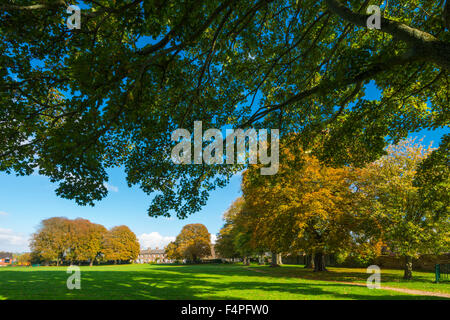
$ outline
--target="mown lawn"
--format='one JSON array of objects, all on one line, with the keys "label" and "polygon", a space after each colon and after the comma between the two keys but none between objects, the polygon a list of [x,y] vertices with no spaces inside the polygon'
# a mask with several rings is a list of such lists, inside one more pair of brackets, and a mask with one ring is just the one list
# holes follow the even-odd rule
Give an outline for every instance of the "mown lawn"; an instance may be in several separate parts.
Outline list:
[{"label": "mown lawn", "polygon": [[[118,266],[105,266],[81,267],[81,290],[67,290],[66,281],[70,275],[66,273],[66,267],[34,267],[0,268],[0,299],[437,299],[437,297],[425,297],[384,290],[371,290],[367,288],[331,282],[331,280],[354,281],[365,282],[368,276],[363,269],[330,268],[330,272],[317,274],[298,266],[284,266],[276,269],[264,266],[252,266],[248,268],[238,265],[122,265]],[[382,285],[394,286],[431,291],[450,292],[450,284],[433,284],[433,273],[415,273],[416,280],[409,282],[401,282],[401,271],[384,270],[382,274]],[[327,281],[318,281],[319,278]]]},{"label": "mown lawn", "polygon": [[[250,269],[261,271],[276,277],[294,277],[311,280],[323,280],[340,281],[362,283],[366,283],[367,279],[370,275],[366,273],[366,269],[360,268],[339,268],[327,267],[328,272],[319,273],[315,273],[308,269],[303,268],[303,266],[284,265],[279,268],[273,268],[266,266],[251,265]],[[450,282],[444,281],[438,284],[434,283],[435,279],[435,274],[431,272],[423,272],[413,271],[413,279],[408,281],[403,280],[403,270],[399,270],[381,269],[381,286],[409,289],[436,292],[450,294]]]}]

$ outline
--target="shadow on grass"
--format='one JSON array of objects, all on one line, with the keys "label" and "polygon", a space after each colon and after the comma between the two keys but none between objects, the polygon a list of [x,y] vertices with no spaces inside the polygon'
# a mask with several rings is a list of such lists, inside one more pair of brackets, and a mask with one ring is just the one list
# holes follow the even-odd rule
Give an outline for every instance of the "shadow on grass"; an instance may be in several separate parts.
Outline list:
[{"label": "shadow on grass", "polygon": [[[331,268],[326,272],[315,272],[311,269],[304,268],[303,266],[294,266],[290,265],[288,266],[284,266],[280,268],[273,268],[266,266],[251,266],[250,269],[256,270],[260,270],[269,274],[274,277],[292,277],[310,280],[346,281],[353,282],[359,281],[366,282],[368,275],[362,268],[357,271],[342,271],[346,268]],[[404,281],[400,275],[401,271],[398,274],[381,271],[383,282],[402,282],[409,283],[413,282],[422,283],[433,283],[434,275],[431,276],[423,273],[415,273],[412,281]]]},{"label": "shadow on grass", "polygon": [[173,266],[156,265],[139,267],[139,270],[131,269],[116,270],[105,268],[81,268],[81,290],[68,290],[66,284],[69,275],[63,270],[41,269],[22,271],[7,270],[0,272],[0,299],[99,299],[103,300],[114,299],[212,299],[236,300],[243,299],[390,299],[432,299],[436,297],[420,297],[397,293],[393,295],[386,291],[380,290],[370,291],[364,287],[355,287],[336,283],[299,281],[283,274],[269,275],[254,272],[238,266],[217,265]]}]

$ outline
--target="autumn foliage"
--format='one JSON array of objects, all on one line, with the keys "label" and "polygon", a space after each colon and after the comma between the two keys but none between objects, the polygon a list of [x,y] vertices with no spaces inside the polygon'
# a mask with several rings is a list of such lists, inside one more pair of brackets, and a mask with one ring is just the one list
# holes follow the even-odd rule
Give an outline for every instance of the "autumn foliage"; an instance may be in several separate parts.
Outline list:
[{"label": "autumn foliage", "polygon": [[335,168],[322,165],[317,158],[299,148],[294,151],[294,146],[283,148],[282,155],[283,161],[280,166],[279,174],[274,177],[261,176],[254,172],[254,168],[249,169],[243,176],[242,190],[244,194],[246,211],[251,217],[252,240],[255,247],[262,247],[272,252],[281,253],[297,252],[301,251],[314,254],[316,271],[321,271],[325,269],[323,258],[324,254],[340,252],[344,248],[351,248],[361,228],[361,221],[365,219],[354,207],[358,200],[358,195],[352,191],[352,173],[349,167]]},{"label": "autumn foliage", "polygon": [[104,255],[106,260],[121,261],[132,261],[136,259],[138,255],[140,250],[140,246],[135,234],[126,226],[122,225],[113,228],[103,236]]},{"label": "autumn foliage", "polygon": [[92,266],[95,261],[100,262],[100,261],[129,262],[136,259],[140,251],[140,247],[135,234],[126,226],[115,227],[108,231],[104,226],[90,222],[89,220],[79,218],[74,220],[63,217],[54,217],[42,221],[40,226],[36,233],[33,234],[30,245],[32,250],[31,255],[33,262],[56,263],[56,265],[63,263],[88,263]]},{"label": "autumn foliage", "polygon": [[[243,174],[242,185],[243,197],[236,200],[225,215],[225,224],[219,233],[216,247],[227,257],[239,256],[245,259],[262,251],[272,253],[274,262],[278,254],[307,254],[314,257],[314,271],[325,271],[324,255],[332,255],[341,260],[348,259],[368,263],[381,253],[383,248],[405,258],[405,279],[410,279],[412,274],[412,258],[427,253],[437,254],[448,251],[450,231],[448,209],[448,175],[442,174],[433,178],[439,181],[438,188],[430,188],[423,178],[431,172],[421,165],[430,154],[445,159],[443,155],[432,153],[432,149],[412,140],[404,140],[387,148],[385,156],[361,168],[346,166],[335,168],[321,162],[308,150],[304,150],[293,140],[287,139],[280,151],[280,166],[278,174],[273,176],[263,176],[258,173],[258,165],[249,167]],[[423,197],[424,192],[433,193],[435,201],[431,206]],[[441,170],[435,170],[435,174],[447,172],[447,167],[441,164]],[[416,174],[419,166],[421,175]],[[419,187],[418,181],[424,182]]]},{"label": "autumn foliage", "polygon": [[200,258],[211,255],[211,247],[210,234],[207,229],[203,224],[189,224],[184,226],[174,242],[171,242],[166,248],[166,253],[168,258],[176,260],[186,259],[187,261],[194,262],[198,262]]},{"label": "autumn foliage", "polygon": [[[430,147],[424,147],[417,141],[410,139],[387,147],[387,155],[357,171],[355,182],[359,192],[370,200],[359,206],[359,211],[365,211],[380,224],[380,236],[391,251],[404,259],[405,265],[404,279],[412,279],[412,260],[422,254],[437,254],[449,251],[450,224],[449,217],[449,195],[448,191],[449,175],[445,175],[445,170],[435,170],[432,177],[440,182],[434,184],[434,188],[427,189],[430,193],[434,190],[439,190],[432,196],[423,198],[423,187],[429,187],[429,181],[424,181],[424,175],[417,175],[417,171],[423,163],[427,164],[430,155],[434,150]],[[433,204],[428,201],[434,199]]]}]

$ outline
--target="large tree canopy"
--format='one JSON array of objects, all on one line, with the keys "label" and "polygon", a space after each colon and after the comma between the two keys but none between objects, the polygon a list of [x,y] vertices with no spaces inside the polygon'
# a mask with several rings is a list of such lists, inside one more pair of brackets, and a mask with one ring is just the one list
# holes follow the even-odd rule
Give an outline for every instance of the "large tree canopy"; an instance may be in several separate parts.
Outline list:
[{"label": "large tree canopy", "polygon": [[[239,215],[246,216],[249,226],[251,241],[256,247],[267,248],[272,252],[277,252],[297,254],[303,252],[314,255],[314,271],[325,271],[324,254],[337,254],[346,255],[351,251],[356,252],[365,246],[376,244],[377,240],[373,235],[377,230],[377,222],[364,211],[360,209],[360,204],[367,201],[354,188],[354,175],[351,168],[347,167],[339,168],[334,168],[321,165],[317,158],[293,144],[285,144],[280,155],[281,160],[279,172],[276,176],[262,176],[255,172],[256,165],[243,173],[242,190],[245,201],[245,210]],[[285,142],[296,138],[293,136]]]},{"label": "large tree canopy", "polygon": [[[221,1],[167,0],[84,1],[81,17],[81,29],[70,30],[66,25],[68,2],[60,0],[34,1],[10,0],[0,3],[0,171],[30,174],[37,169],[59,185],[57,193],[80,204],[90,204],[106,195],[107,167],[124,166],[129,185],[138,185],[147,193],[158,192],[148,212],[152,216],[169,215],[172,208],[180,218],[198,210],[206,201],[210,190],[225,184],[237,168],[227,165],[176,165],[170,160],[171,132],[178,128],[192,129],[194,121],[203,121],[203,128],[221,128],[227,126],[278,128],[282,136],[296,131],[305,149],[320,135],[324,148],[313,150],[318,159],[334,164],[360,164],[379,158],[387,142],[398,141],[410,132],[425,128],[434,129],[448,125],[450,49],[449,1],[390,1],[383,8],[380,31],[366,28],[368,4],[380,4],[384,1],[292,0]],[[373,101],[364,94],[369,83],[379,89],[380,97]]]}]

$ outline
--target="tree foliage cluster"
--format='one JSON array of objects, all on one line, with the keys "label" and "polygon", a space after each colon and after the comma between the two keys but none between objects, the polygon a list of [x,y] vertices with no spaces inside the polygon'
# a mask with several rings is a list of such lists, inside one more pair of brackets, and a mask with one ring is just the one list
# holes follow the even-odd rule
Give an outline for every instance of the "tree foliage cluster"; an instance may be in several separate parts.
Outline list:
[{"label": "tree foliage cluster", "polygon": [[108,230],[102,225],[93,223],[88,220],[79,218],[72,220],[62,217],[55,217],[43,220],[37,232],[33,234],[30,244],[32,259],[37,262],[56,263],[57,266],[61,263],[88,263],[92,266],[96,260],[98,262],[102,261],[126,262],[134,261],[137,257],[140,250],[140,246],[135,234],[126,226],[117,226]]},{"label": "tree foliage cluster", "polygon": [[189,262],[199,262],[201,258],[211,255],[211,245],[210,234],[206,227],[202,224],[189,224],[184,226],[174,242],[169,243],[166,248],[166,254],[169,259],[178,260],[185,260]]},{"label": "tree foliage cluster", "polygon": [[268,177],[257,174],[257,166],[251,167],[244,173],[242,185],[243,197],[236,200],[225,215],[225,225],[220,231],[216,246],[220,253],[228,257],[249,255],[264,251],[287,254],[305,253],[313,255],[315,271],[326,271],[323,258],[324,254],[333,254],[342,258],[353,257],[369,264],[370,260],[380,254],[382,247],[405,258],[405,278],[411,278],[412,258],[420,254],[448,252],[450,244],[450,199],[448,191],[449,177],[432,171],[442,179],[435,189],[436,204],[430,205],[418,184],[428,159],[436,155],[432,149],[410,139],[388,147],[386,156],[361,168],[348,166],[336,168],[324,165],[313,155],[296,144],[294,138],[293,143],[281,149],[283,159],[278,175]]},{"label": "tree foliage cluster", "polygon": [[32,263],[33,256],[32,255],[30,252],[26,252],[17,255],[17,263],[20,265],[28,266],[29,265]]}]

